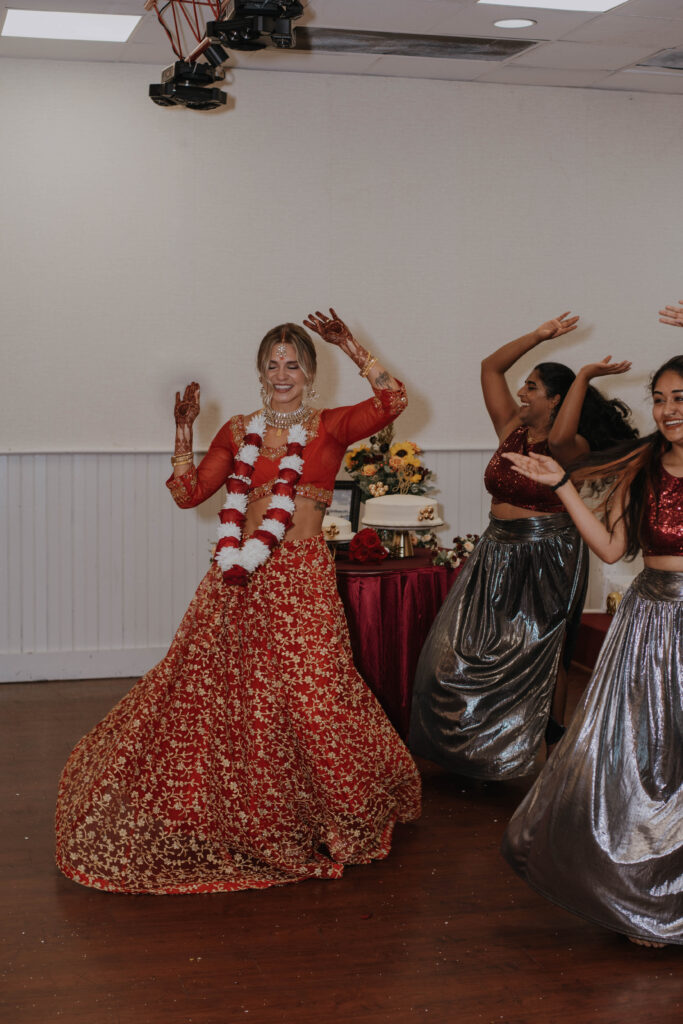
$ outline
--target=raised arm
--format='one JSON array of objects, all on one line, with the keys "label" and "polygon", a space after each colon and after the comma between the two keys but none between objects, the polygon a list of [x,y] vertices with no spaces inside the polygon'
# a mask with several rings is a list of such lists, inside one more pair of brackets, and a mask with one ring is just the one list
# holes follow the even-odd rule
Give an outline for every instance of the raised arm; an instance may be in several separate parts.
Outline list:
[{"label": "raised arm", "polygon": [[611,363],[611,356],[607,356],[602,361],[585,365],[579,370],[559,409],[548,439],[550,449],[554,457],[563,464],[567,465],[589,450],[589,442],[578,433],[579,423],[586,394],[591,380],[595,377],[626,373],[632,365],[629,361]]},{"label": "raised arm", "polygon": [[305,326],[319,335],[323,340],[340,348],[359,368],[360,376],[367,378],[373,388],[397,391],[402,386],[382,365],[374,356],[356,340],[349,329],[332,308],[330,308],[330,317],[318,311],[302,321]]},{"label": "raised arm", "polygon": [[233,456],[230,444],[230,425],[226,424],[213,440],[207,454],[196,468],[194,463],[193,444],[193,425],[200,411],[199,399],[200,389],[195,381],[185,388],[183,398],[177,391],[174,412],[176,425],[175,452],[172,458],[173,474],[166,483],[176,504],[182,508],[195,507],[217,491],[232,470]]},{"label": "raised arm", "polygon": [[176,426],[174,455],[172,459],[174,478],[185,474],[194,461],[193,448],[193,424],[200,412],[200,385],[196,382],[192,382],[185,389],[182,399],[179,392],[176,392],[174,415]]},{"label": "raised arm", "polygon": [[553,488],[559,496],[581,535],[593,552],[604,561],[611,564],[617,561],[624,555],[627,545],[625,525],[621,517],[623,509],[624,495],[623,491],[617,493],[609,515],[617,525],[612,532],[597,518],[584,502],[563,468],[553,458],[532,452],[529,456],[513,453],[503,453],[503,457],[512,462],[516,470],[524,476]]},{"label": "raised arm", "polygon": [[679,300],[680,305],[677,307],[673,305],[667,305],[659,311],[659,322],[675,326],[683,327],[683,299]]},{"label": "raised arm", "polygon": [[505,374],[523,355],[546,340],[559,337],[574,330],[579,319],[578,315],[571,318],[569,311],[560,316],[544,323],[533,331],[502,346],[482,361],[481,368],[481,382],[483,395],[486,407],[498,436],[502,437],[508,433],[514,419],[518,416],[519,407],[508,385]]}]

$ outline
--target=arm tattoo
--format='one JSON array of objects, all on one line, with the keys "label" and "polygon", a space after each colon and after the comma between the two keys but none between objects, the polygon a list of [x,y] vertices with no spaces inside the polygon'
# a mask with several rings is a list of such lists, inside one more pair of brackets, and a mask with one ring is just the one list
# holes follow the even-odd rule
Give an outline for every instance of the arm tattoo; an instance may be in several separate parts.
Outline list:
[{"label": "arm tattoo", "polygon": [[319,500],[314,502],[314,507],[316,511],[320,512],[324,515],[327,509],[327,506],[325,502]]},{"label": "arm tattoo", "polygon": [[391,375],[386,371],[382,371],[377,377],[374,382],[374,387],[381,389],[390,388],[393,381]]}]

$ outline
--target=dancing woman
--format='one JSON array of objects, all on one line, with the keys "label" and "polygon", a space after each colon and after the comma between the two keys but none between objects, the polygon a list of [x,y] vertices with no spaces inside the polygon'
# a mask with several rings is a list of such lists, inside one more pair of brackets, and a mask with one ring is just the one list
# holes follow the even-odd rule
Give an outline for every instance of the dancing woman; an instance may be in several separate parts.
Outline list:
[{"label": "dancing woman", "polygon": [[553,459],[536,454],[508,456],[520,473],[541,485],[553,487],[591,549],[609,564],[642,550],[645,567],[625,594],[606,636],[591,681],[561,744],[512,818],[504,838],[503,854],[516,871],[544,896],[578,915],[618,932],[643,945],[683,944],[683,355],[665,362],[652,379],[653,416],[658,430],[644,439],[586,459],[572,480],[609,478],[604,524],[585,505],[566,472]]},{"label": "dancing woman", "polygon": [[564,669],[568,665],[584,599],[588,567],[587,550],[553,489],[520,478],[503,456],[508,452],[552,452],[565,464],[592,448],[635,435],[625,418],[629,410],[617,400],[608,401],[589,383],[594,377],[625,372],[630,363],[606,360],[583,367],[577,376],[566,366],[552,362],[538,363],[518,393],[519,405],[509,390],[504,374],[526,353],[546,340],[560,337],[574,330],[579,319],[566,313],[494,352],[481,363],[484,401],[501,443],[485,471],[485,484],[492,497],[490,525],[464,567],[432,627],[420,657],[415,681],[409,744],[413,751],[459,774],[484,779],[501,779],[529,773],[545,735],[549,747],[562,735],[566,687]]},{"label": "dancing woman", "polygon": [[199,412],[199,385],[192,383],[176,401],[176,449],[169,489],[180,508],[193,508],[227,483],[227,499],[220,516],[216,560],[199,587],[166,655],[74,749],[61,777],[56,820],[58,867],[75,882],[115,892],[165,894],[227,891],[342,875],[344,866],[387,856],[395,821],[413,821],[420,813],[420,781],[412,759],[353,665],[346,622],[337,591],[333,564],[321,532],[322,518],[332,498],[335,477],[347,446],[387,425],[406,407],[406,390],[354,338],[335,313],[311,315],[305,324],[347,354],[373,386],[374,396],[357,405],[319,410],[308,405],[316,369],[316,351],[307,332],[293,323],[275,327],[262,340],[257,357],[264,408],[257,414],[233,416],[216,435],[205,458],[195,467],[192,452],[192,426]]}]

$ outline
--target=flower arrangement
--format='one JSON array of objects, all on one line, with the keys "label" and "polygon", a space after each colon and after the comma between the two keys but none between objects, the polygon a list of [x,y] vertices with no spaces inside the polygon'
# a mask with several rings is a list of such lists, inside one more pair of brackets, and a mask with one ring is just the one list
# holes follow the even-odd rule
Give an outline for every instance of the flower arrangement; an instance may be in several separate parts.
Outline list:
[{"label": "flower arrangement", "polygon": [[353,561],[362,562],[382,561],[388,556],[388,552],[382,543],[376,531],[370,528],[365,528],[356,533],[349,545],[349,559]]},{"label": "flower arrangement", "polygon": [[413,544],[429,549],[432,553],[433,564],[447,567],[452,569],[457,568],[466,560],[473,551],[479,539],[479,535],[469,533],[462,537],[455,537],[452,542],[453,548],[439,548],[438,539],[435,533],[430,532],[423,535],[413,534]]},{"label": "flower arrangement", "polygon": [[433,473],[423,465],[419,457],[423,451],[412,441],[393,442],[393,423],[376,434],[370,437],[368,441],[355,446],[346,453],[344,463],[345,469],[359,486],[363,500],[388,494],[426,494],[432,489],[427,483]]}]

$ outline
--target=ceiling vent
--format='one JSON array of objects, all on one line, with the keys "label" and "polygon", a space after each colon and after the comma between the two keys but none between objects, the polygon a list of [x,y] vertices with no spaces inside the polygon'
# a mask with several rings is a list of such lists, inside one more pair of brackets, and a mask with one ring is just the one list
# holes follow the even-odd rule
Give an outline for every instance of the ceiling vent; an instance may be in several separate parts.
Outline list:
[{"label": "ceiling vent", "polygon": [[652,56],[638,63],[637,67],[655,67],[683,71],[683,49],[677,48],[661,50]]},{"label": "ceiling vent", "polygon": [[410,56],[445,59],[502,61],[515,56],[536,45],[537,41],[490,38],[405,34],[401,33],[358,31],[335,29],[297,27],[295,38],[295,49],[319,53],[328,52]]}]

